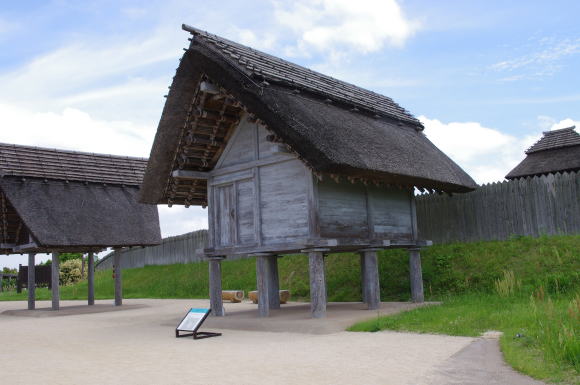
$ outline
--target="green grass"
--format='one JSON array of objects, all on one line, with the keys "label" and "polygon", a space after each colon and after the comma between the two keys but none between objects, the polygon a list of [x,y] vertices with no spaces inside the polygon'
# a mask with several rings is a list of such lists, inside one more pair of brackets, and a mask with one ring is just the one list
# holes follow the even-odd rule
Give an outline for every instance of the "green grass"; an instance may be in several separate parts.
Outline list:
[{"label": "green grass", "polygon": [[[547,294],[553,294],[580,286],[580,236],[556,236],[536,238],[518,238],[507,241],[438,245],[422,250],[423,275],[427,297],[436,297],[453,293],[464,293],[473,291],[493,292],[495,281],[503,276],[504,270],[512,271],[524,288],[545,287]],[[208,298],[208,270],[207,263],[177,265],[151,266],[123,271],[123,288],[125,298]],[[358,254],[331,254],[326,259],[327,290],[330,301],[359,301],[361,296],[360,289],[360,270]],[[381,281],[381,299],[386,300],[409,301],[408,256],[405,250],[390,250],[379,253],[379,266]],[[279,259],[280,287],[290,290],[294,299],[309,299],[308,259],[302,255],[291,255]],[[223,289],[255,290],[255,261],[251,259],[227,261],[222,263]],[[96,272],[95,283],[95,296],[100,299],[113,298],[113,283],[111,271]],[[60,288],[62,299],[86,299],[86,281]],[[26,293],[0,292],[0,300],[21,300],[26,298]],[[49,299],[50,293],[45,289],[38,289],[37,296],[41,299]]]},{"label": "green grass", "polygon": [[354,331],[367,331],[391,330],[443,334],[457,336],[479,336],[484,332],[490,330],[502,331],[504,334],[500,341],[505,360],[518,370],[533,377],[558,383],[580,384],[580,294],[564,293],[551,298],[544,295],[527,296],[521,292],[509,297],[503,297],[490,293],[469,293],[457,295],[449,295],[444,298],[442,306],[429,306],[391,316],[379,317],[353,325],[347,330]]}]

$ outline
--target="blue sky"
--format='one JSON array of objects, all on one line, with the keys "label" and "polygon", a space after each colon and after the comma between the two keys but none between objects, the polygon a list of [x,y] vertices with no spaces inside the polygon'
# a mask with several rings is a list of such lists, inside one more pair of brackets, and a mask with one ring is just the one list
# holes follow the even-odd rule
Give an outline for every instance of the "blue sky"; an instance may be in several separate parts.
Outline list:
[{"label": "blue sky", "polygon": [[[568,126],[580,121],[580,1],[489,1],[299,0],[288,2],[271,0],[219,1],[57,1],[1,2],[0,13],[0,141],[14,143],[147,157],[168,89],[189,34],[180,30],[184,22],[389,96],[424,121],[427,136],[481,183],[499,180],[523,158],[523,151],[546,130]],[[164,236],[206,227],[206,212],[200,208],[160,208]]]}]

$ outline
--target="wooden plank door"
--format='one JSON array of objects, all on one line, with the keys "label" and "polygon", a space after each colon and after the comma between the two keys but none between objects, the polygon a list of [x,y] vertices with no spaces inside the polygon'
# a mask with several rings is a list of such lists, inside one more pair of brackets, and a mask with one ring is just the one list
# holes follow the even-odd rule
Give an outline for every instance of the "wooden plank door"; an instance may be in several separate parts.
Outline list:
[{"label": "wooden plank door", "polygon": [[234,185],[234,183],[218,186],[215,189],[216,216],[215,217],[216,221],[215,234],[216,245],[221,246],[233,246],[236,242],[236,199],[236,195]]}]

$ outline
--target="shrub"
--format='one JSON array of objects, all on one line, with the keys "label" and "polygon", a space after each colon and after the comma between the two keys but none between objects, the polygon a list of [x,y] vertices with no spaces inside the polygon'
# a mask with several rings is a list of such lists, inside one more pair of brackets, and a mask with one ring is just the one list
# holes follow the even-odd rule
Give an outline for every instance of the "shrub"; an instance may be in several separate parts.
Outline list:
[{"label": "shrub", "polygon": [[81,259],[72,259],[61,263],[60,267],[60,271],[59,280],[61,285],[70,285],[75,283],[85,278],[87,273],[85,271],[85,277],[82,276],[81,271]]}]

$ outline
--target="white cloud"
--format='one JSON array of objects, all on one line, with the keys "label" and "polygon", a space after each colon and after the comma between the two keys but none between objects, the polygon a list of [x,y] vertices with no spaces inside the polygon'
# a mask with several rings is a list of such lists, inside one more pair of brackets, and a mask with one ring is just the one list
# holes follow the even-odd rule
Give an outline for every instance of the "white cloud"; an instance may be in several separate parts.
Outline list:
[{"label": "white cloud", "polygon": [[445,123],[438,120],[420,116],[419,118],[425,127],[425,134],[434,144],[462,167],[478,184],[504,180],[505,175],[524,158],[524,151],[540,137],[540,133],[526,136],[520,138],[503,133],[496,129],[486,127],[476,122],[455,122]]},{"label": "white cloud", "polygon": [[[561,62],[564,58],[580,53],[580,38],[557,40],[549,38],[544,38],[534,42],[533,51],[514,58],[502,61],[494,64],[489,67],[497,72],[510,74],[499,80],[504,81],[514,81],[538,78],[550,77],[560,70],[563,66]],[[535,48],[539,46],[539,51]]]},{"label": "white cloud", "polygon": [[275,2],[275,17],[280,24],[289,28],[298,36],[298,43],[296,47],[289,47],[285,53],[292,55],[308,52],[311,48],[320,51],[337,53],[345,49],[363,53],[376,52],[386,45],[401,47],[419,29],[419,23],[407,18],[397,1],[393,0],[300,0],[291,2]]}]

